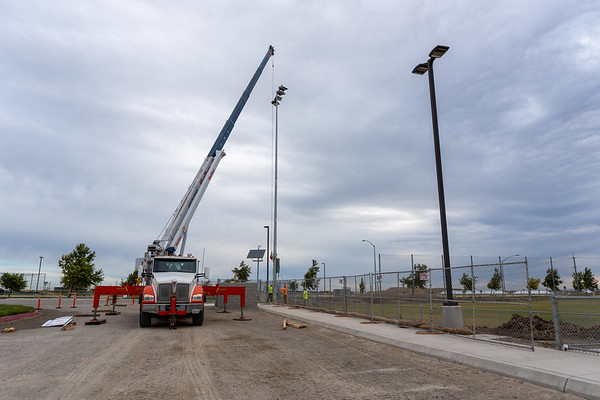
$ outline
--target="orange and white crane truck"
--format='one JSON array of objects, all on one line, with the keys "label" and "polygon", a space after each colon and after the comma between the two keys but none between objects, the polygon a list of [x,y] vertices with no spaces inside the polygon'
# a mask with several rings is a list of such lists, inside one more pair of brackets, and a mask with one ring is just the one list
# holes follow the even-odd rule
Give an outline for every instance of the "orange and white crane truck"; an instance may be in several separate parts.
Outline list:
[{"label": "orange and white crane truck", "polygon": [[[148,246],[144,258],[136,260],[136,267],[139,276],[143,278],[145,287],[140,295],[140,306],[139,323],[140,327],[149,327],[153,317],[169,317],[170,327],[175,329],[177,317],[191,317],[193,325],[202,325],[204,318],[204,303],[206,295],[200,282],[205,275],[198,260],[190,254],[184,256],[185,245],[189,224],[202,197],[220,161],[225,155],[223,148],[238,118],[269,59],[275,52],[271,45],[230,116],[226,122],[189,188],[167,224],[158,239]],[[179,254],[175,255],[179,246]]]}]

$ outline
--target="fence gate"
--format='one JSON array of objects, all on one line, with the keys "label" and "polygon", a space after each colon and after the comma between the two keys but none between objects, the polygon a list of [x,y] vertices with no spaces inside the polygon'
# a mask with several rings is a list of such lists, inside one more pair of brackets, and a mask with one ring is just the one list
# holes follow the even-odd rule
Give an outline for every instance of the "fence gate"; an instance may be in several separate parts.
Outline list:
[{"label": "fence gate", "polygon": [[558,295],[552,294],[551,299],[557,350],[573,350],[591,352],[600,354],[600,296],[574,296]]}]

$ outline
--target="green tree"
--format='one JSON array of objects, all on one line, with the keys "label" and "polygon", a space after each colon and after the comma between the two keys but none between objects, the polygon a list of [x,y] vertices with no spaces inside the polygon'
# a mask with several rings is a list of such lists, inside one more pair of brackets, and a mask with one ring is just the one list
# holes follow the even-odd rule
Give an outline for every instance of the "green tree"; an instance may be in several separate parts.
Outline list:
[{"label": "green tree", "polygon": [[583,288],[586,289],[593,291],[597,291],[598,289],[598,282],[595,278],[591,270],[591,269],[587,268],[587,266],[584,270],[583,275]]},{"label": "green tree", "polygon": [[359,284],[359,289],[361,294],[363,294],[364,293],[366,288],[365,285],[364,278],[361,277],[361,280]]},{"label": "green tree", "polygon": [[234,277],[239,281],[241,282],[245,282],[249,279],[251,272],[251,268],[242,260],[240,263],[239,267],[234,268],[232,271],[234,273]]},{"label": "green tree", "polygon": [[427,273],[428,267],[424,264],[415,264],[412,272],[406,277],[401,278],[400,282],[407,287],[425,289],[427,283],[427,279],[421,279],[421,273]]},{"label": "green tree", "polygon": [[583,276],[583,272],[576,272],[578,273],[573,272],[572,277],[572,286],[576,291],[581,292],[584,288]]},{"label": "green tree", "polygon": [[500,270],[496,267],[495,267],[493,275],[489,282],[488,281],[487,287],[492,290],[500,290],[502,286],[502,276]]},{"label": "green tree", "polygon": [[564,282],[561,280],[557,270],[552,268],[548,268],[547,270],[547,274],[544,279],[542,283],[543,286],[550,289],[554,291],[558,291],[560,290],[559,285]]},{"label": "green tree", "polygon": [[296,291],[298,288],[298,284],[296,280],[292,280],[294,281],[289,281],[289,287],[290,291]]},{"label": "green tree", "polygon": [[69,288],[69,295],[70,297],[74,289],[86,289],[103,281],[104,275],[102,269],[96,269],[93,262],[96,255],[89,247],[80,242],[71,253],[62,256],[58,264],[62,271],[61,284],[65,287]]},{"label": "green tree", "polygon": [[22,291],[27,285],[27,282],[24,277],[24,274],[12,273],[3,273],[0,277],[0,285],[9,291],[8,296],[9,298],[13,291],[18,292]]},{"label": "green tree", "polygon": [[138,285],[138,273],[135,269],[132,273],[127,276],[126,280],[121,280],[121,281],[120,285],[123,286],[129,285],[130,286],[134,286]]},{"label": "green tree", "polygon": [[463,294],[464,294],[468,291],[473,291],[475,283],[477,282],[477,277],[475,276],[472,278],[465,273],[464,272],[462,276],[461,277],[459,282],[462,287],[463,285]]},{"label": "green tree", "polygon": [[541,279],[532,277],[531,279],[530,277],[528,284],[528,288],[531,290],[538,290]]},{"label": "green tree", "polygon": [[308,270],[304,276],[304,281],[303,279],[302,285],[305,289],[309,290],[313,290],[316,289],[316,282],[317,274],[319,271],[318,263],[317,260],[313,259],[312,261],[312,265]]}]

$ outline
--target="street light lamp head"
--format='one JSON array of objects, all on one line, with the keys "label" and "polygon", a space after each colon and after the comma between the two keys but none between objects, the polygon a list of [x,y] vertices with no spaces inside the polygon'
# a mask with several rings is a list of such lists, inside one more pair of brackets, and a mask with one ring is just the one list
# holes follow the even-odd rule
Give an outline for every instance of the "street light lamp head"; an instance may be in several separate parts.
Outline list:
[{"label": "street light lamp head", "polygon": [[430,52],[429,57],[434,58],[440,58],[448,51],[449,47],[450,46],[438,45]]},{"label": "street light lamp head", "polygon": [[278,89],[282,91],[284,91],[288,90],[288,88],[282,85],[280,85]]},{"label": "street light lamp head", "polygon": [[280,104],[276,99],[272,101],[271,104],[275,106],[278,106]]},{"label": "street light lamp head", "polygon": [[275,93],[279,96],[281,96],[285,95],[285,92],[281,90],[279,90]]},{"label": "street light lamp head", "polygon": [[426,63],[422,63],[418,65],[412,70],[413,75],[414,74],[422,75],[425,74],[428,70],[428,64]]}]

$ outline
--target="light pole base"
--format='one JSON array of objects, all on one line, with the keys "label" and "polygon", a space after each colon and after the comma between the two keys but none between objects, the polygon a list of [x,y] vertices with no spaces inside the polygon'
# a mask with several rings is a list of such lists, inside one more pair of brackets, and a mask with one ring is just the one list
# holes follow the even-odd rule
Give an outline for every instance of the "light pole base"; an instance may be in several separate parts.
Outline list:
[{"label": "light pole base", "polygon": [[464,327],[463,312],[462,306],[454,305],[442,305],[442,327],[446,328],[450,328],[461,329]]}]

